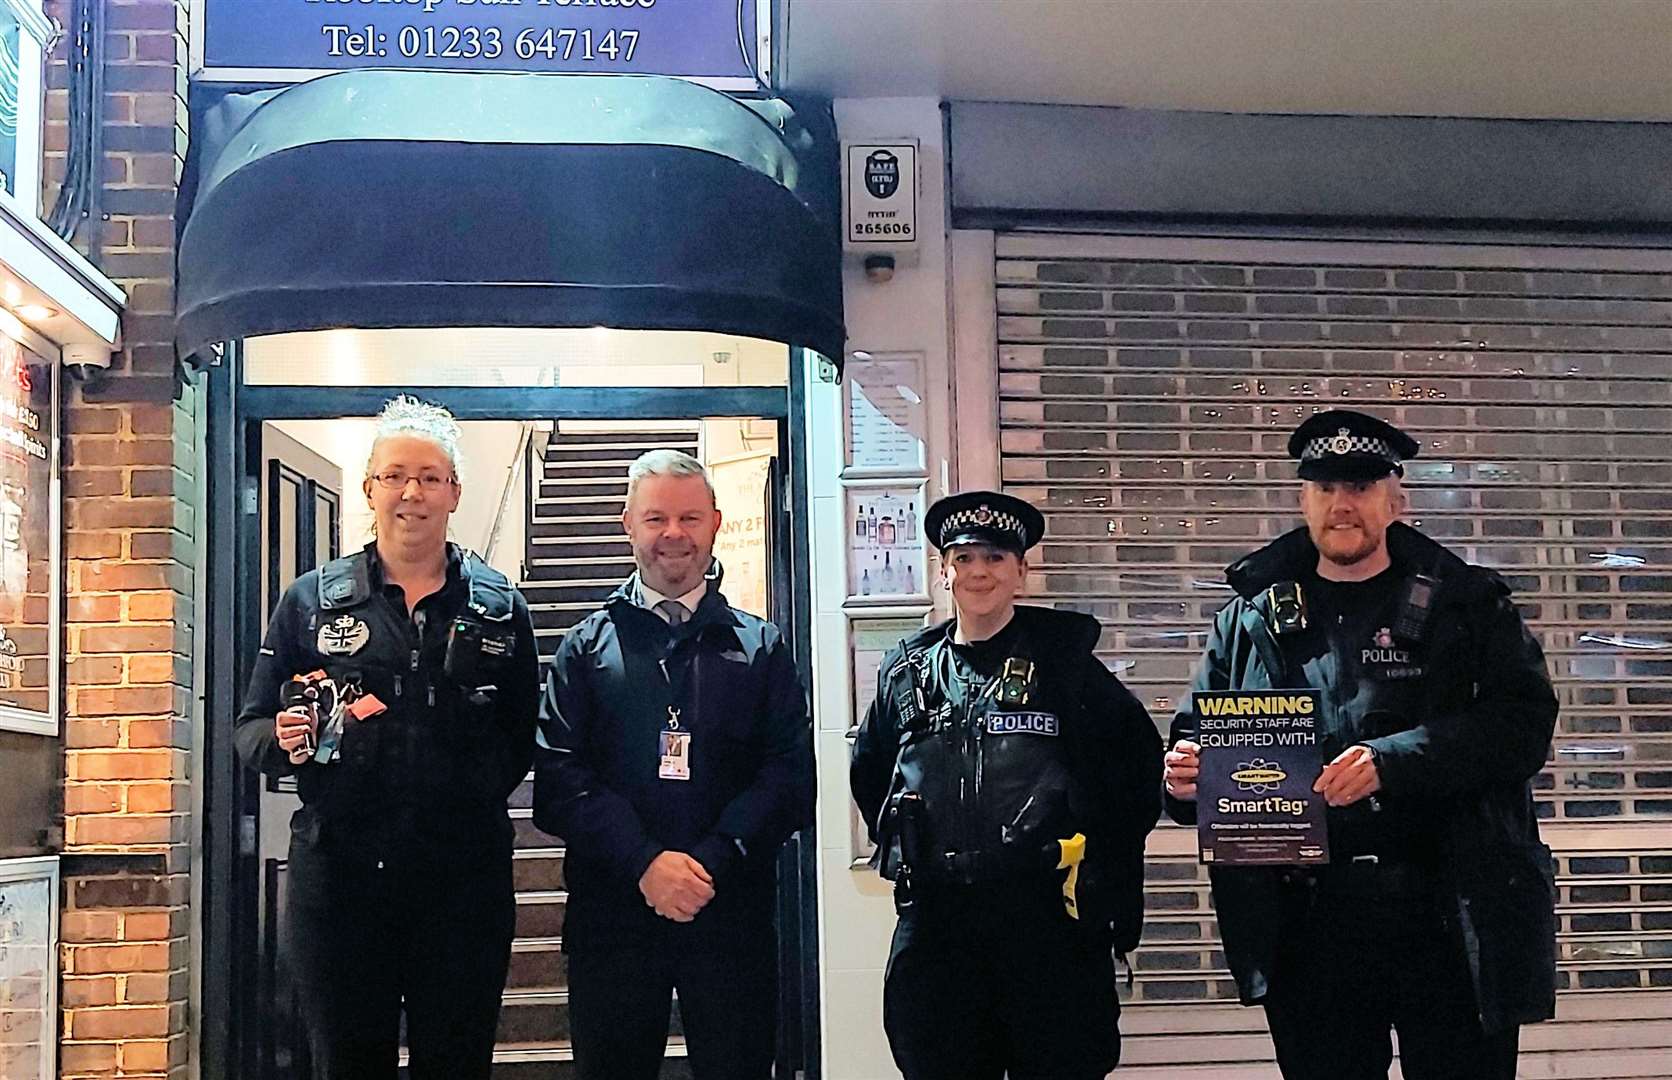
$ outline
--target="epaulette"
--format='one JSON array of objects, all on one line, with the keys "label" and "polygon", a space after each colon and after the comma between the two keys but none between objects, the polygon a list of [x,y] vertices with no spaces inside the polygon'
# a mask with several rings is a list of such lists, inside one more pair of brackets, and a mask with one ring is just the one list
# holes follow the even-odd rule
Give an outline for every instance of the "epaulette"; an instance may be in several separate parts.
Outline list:
[{"label": "epaulette", "polygon": [[320,568],[318,578],[319,604],[322,611],[356,606],[369,598],[372,592],[369,555],[363,550],[329,561]]}]

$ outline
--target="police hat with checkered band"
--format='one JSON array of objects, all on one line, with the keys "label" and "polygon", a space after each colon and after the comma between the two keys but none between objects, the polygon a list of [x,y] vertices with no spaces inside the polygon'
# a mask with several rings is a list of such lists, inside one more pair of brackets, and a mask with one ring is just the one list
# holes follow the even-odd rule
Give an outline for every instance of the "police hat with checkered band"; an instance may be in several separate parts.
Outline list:
[{"label": "police hat with checkered band", "polygon": [[1376,480],[1391,473],[1403,476],[1402,462],[1418,456],[1419,444],[1399,429],[1376,417],[1350,410],[1331,410],[1312,415],[1291,434],[1288,444],[1289,455],[1299,460],[1298,474],[1304,480]]},{"label": "police hat with checkered band", "polygon": [[944,497],[930,507],[924,518],[925,535],[942,552],[953,545],[979,543],[1022,554],[1039,542],[1044,533],[1045,523],[1040,511],[1020,499],[1001,493],[986,491],[971,491]]}]

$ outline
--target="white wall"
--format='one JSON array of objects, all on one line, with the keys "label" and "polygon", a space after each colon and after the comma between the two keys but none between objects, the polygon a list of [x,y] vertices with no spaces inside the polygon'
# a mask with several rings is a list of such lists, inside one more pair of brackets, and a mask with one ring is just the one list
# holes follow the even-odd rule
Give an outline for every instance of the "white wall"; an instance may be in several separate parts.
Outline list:
[{"label": "white wall", "polygon": [[[451,522],[450,533],[457,543],[479,553],[485,550],[505,485],[516,462],[522,423],[515,421],[466,421],[461,423],[462,491],[460,505]],[[341,470],[342,520],[342,549],[345,553],[362,547],[370,538],[371,512],[361,489],[376,424],[371,418],[347,418],[328,420],[276,420],[273,425],[335,464]],[[518,476],[511,495],[520,508],[522,497],[522,482]],[[520,552],[521,542],[512,535],[502,539],[500,543]]]},{"label": "white wall", "polygon": [[[894,920],[890,888],[867,868],[852,869],[846,733],[855,712],[849,674],[849,612],[844,610],[846,525],[842,501],[841,387],[808,378],[809,482],[813,521],[815,704],[819,789],[820,974],[823,982],[822,1043],[824,1074],[830,1080],[886,1080],[897,1077],[882,1028],[882,977]],[[939,101],[924,99],[845,99],[835,102],[836,123],[843,140],[860,142],[914,137],[920,140],[919,257],[915,265],[901,265],[889,283],[870,283],[855,262],[845,268],[844,291],[849,349],[872,352],[921,351],[926,358],[925,382],[928,423],[929,501],[941,496],[952,476],[950,399],[947,391],[950,344],[943,137]]]}]

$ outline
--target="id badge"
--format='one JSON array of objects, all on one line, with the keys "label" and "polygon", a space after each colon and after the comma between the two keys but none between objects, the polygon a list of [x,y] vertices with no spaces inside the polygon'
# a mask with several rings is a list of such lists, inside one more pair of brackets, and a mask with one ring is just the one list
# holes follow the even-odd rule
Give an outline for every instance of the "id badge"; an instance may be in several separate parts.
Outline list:
[{"label": "id badge", "polygon": [[690,741],[690,733],[686,731],[663,730],[659,735],[660,763],[658,774],[659,779],[687,781],[690,779],[689,753]]}]

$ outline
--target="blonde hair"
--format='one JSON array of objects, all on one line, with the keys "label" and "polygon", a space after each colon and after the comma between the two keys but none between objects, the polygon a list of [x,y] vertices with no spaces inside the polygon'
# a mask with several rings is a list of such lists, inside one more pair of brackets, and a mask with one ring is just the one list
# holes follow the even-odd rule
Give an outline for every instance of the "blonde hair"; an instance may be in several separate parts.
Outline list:
[{"label": "blonde hair", "polygon": [[459,446],[461,431],[458,423],[447,409],[406,394],[400,394],[388,401],[379,414],[366,471],[369,477],[377,446],[386,439],[398,436],[412,436],[426,439],[436,444],[448,458],[456,479],[462,480],[463,461]]}]

